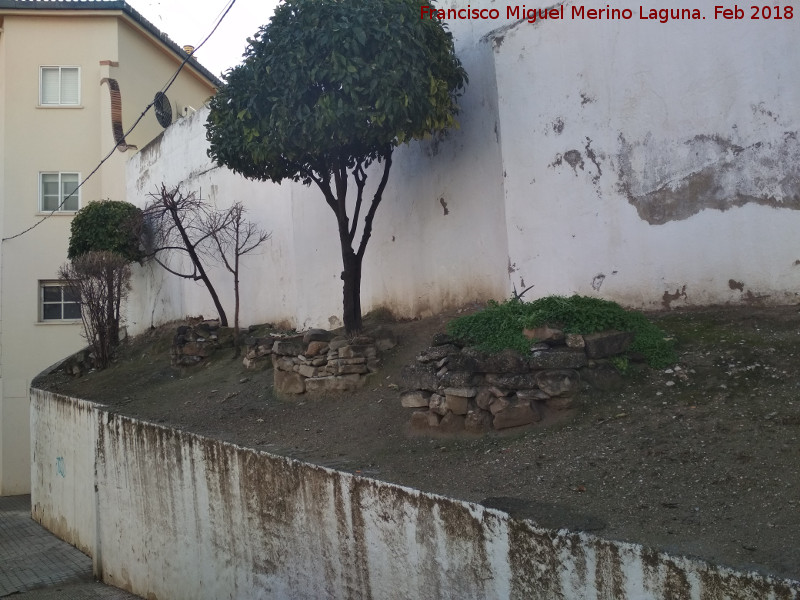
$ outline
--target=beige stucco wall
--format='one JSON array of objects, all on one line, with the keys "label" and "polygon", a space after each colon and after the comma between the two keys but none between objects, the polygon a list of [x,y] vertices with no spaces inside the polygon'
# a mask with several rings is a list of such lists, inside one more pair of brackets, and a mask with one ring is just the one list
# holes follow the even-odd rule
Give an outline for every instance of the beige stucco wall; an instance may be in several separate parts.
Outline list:
[{"label": "beige stucco wall", "polygon": [[[4,143],[14,150],[5,155],[3,238],[9,237],[33,225],[38,219],[38,173],[45,170],[76,171],[85,177],[101,152],[98,133],[99,88],[90,84],[99,79],[99,62],[95,56],[114,46],[113,18],[93,22],[92,26],[63,19],[6,17],[4,24],[5,51],[0,59],[5,63],[7,81],[15,83],[5,94],[6,112]],[[2,307],[2,428],[3,466],[0,494],[22,493],[28,490],[29,437],[27,423],[27,390],[34,373],[81,346],[78,324],[38,324],[38,280],[57,279],[57,269],[65,261],[71,217],[65,214],[51,217],[31,232],[17,239],[3,242],[0,299]],[[39,69],[43,65],[81,66],[81,105],[76,108],[42,108],[38,107]],[[97,180],[88,182],[81,192],[82,201],[101,196],[100,186]],[[85,43],[75,44],[74,39],[83,39]]]},{"label": "beige stucco wall", "polygon": [[[5,56],[6,52],[5,36],[2,31],[3,25],[3,20],[0,16],[0,181],[5,181],[5,151],[6,89],[7,73]],[[5,421],[3,415],[4,405],[0,394],[0,481],[3,480],[4,451],[2,440],[2,425]],[[6,196],[4,186],[0,185],[0,231],[2,231],[5,200]],[[2,343],[3,310],[0,302],[0,343]],[[0,389],[2,389],[3,381],[2,363],[0,363]],[[2,346],[0,345],[0,356],[2,356]],[[0,268],[0,277],[2,272]]]},{"label": "beige stucco wall", "polygon": [[[117,21],[117,27],[119,46],[119,67],[114,70],[121,87],[123,116],[123,125],[127,129],[141,113],[144,107],[153,100],[155,93],[167,83],[181,63],[178,57],[163,46],[145,43],[146,34],[139,28],[126,21]],[[182,72],[182,76],[178,78],[166,93],[171,102],[173,110],[173,119],[177,119],[177,109],[184,106],[199,108],[213,94],[207,82],[199,78],[187,64]],[[136,145],[140,149],[162,132],[162,128],[158,123],[152,109],[128,138],[128,143]]]},{"label": "beige stucco wall", "polygon": [[[8,238],[35,224],[44,214],[38,212],[39,171],[78,172],[84,179],[113,148],[109,87],[100,83],[105,76],[117,79],[121,88],[124,129],[128,129],[181,63],[176,55],[160,50],[148,35],[115,12],[53,17],[25,14],[4,15],[0,64],[2,76],[2,145],[10,150],[0,154],[2,176],[2,237]],[[29,491],[30,461],[27,395],[31,378],[42,369],[84,345],[79,322],[39,323],[38,281],[57,279],[58,268],[65,262],[72,214],[55,214],[24,236],[3,242],[0,275],[0,369],[0,495],[23,493]],[[45,65],[80,66],[81,102],[77,108],[39,107],[39,67]],[[117,151],[80,190],[81,204],[106,198],[125,199],[124,168],[133,150],[124,153]],[[186,69],[168,94],[187,103],[201,104],[214,91],[211,86]],[[142,146],[162,131],[151,110],[127,141]]]}]

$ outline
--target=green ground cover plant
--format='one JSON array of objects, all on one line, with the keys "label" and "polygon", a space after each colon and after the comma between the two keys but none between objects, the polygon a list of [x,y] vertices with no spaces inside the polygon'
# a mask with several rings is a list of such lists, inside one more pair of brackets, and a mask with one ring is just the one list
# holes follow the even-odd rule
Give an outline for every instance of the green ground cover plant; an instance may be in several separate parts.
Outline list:
[{"label": "green ground cover plant", "polygon": [[625,309],[615,302],[578,295],[569,297],[549,296],[528,302],[512,299],[502,302],[490,301],[482,311],[455,319],[448,324],[448,333],[486,351],[495,352],[510,348],[527,354],[530,350],[531,341],[524,336],[523,329],[545,326],[560,328],[566,333],[589,334],[611,329],[634,332],[635,337],[628,353],[642,355],[650,367],[661,368],[674,363],[677,359],[674,347],[674,340],[647,319],[643,313]]}]

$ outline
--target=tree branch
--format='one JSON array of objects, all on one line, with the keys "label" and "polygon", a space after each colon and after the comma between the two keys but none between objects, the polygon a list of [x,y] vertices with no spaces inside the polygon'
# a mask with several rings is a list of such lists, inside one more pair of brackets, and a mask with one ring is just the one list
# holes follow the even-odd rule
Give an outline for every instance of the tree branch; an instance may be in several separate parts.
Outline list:
[{"label": "tree branch", "polygon": [[200,280],[201,278],[197,273],[196,269],[193,274],[181,273],[172,269],[165,263],[160,260],[157,256],[153,256],[153,258],[158,265],[168,272],[176,276],[186,279],[190,279],[196,281]]},{"label": "tree branch", "polygon": [[303,171],[319,188],[322,192],[326,202],[336,215],[337,213],[337,204],[330,186],[330,174],[325,172],[325,177],[318,177],[314,176],[312,171],[303,169]]},{"label": "tree branch", "polygon": [[387,184],[390,170],[392,163],[392,151],[390,148],[384,157],[384,169],[382,177],[374,196],[370,207],[364,221],[364,229],[357,254],[359,259],[363,258],[364,253],[368,242],[371,236],[373,220],[377,209],[382,199],[385,188]]},{"label": "tree branch", "polygon": [[355,168],[353,170],[353,176],[355,180],[357,188],[357,198],[352,223],[349,234],[349,239],[351,246],[355,235],[363,199],[363,191],[366,183],[367,177],[362,165],[361,161],[357,161]]}]

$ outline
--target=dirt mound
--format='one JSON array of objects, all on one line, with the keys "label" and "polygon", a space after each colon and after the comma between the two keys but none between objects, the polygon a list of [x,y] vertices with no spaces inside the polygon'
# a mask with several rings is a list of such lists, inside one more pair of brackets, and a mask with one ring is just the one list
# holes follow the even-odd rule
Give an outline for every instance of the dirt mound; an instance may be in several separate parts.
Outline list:
[{"label": "dirt mound", "polygon": [[170,368],[169,349],[176,325],[160,328],[128,342],[112,368],[74,379],[56,373],[35,381],[35,386],[101,402],[114,411],[279,454],[502,509],[550,527],[590,530],[604,537],[633,541],[675,553],[694,555],[723,565],[800,579],[800,375],[796,367],[800,351],[798,307],[722,308],[657,313],[650,316],[678,342],[679,364],[657,372],[636,364],[629,367],[623,388],[617,392],[582,391],[575,410],[558,421],[477,437],[432,438],[410,434],[409,410],[399,407],[400,371],[454,315],[442,315],[424,320],[389,324],[401,343],[383,355],[383,366],[373,384],[362,390],[335,395],[277,398],[272,392],[272,370],[246,371],[232,350],[219,350],[204,367]]}]

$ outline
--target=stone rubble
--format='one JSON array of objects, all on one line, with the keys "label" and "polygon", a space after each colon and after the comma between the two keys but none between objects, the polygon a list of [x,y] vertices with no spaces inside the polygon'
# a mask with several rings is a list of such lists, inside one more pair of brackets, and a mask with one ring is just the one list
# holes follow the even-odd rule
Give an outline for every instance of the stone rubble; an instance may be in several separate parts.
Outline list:
[{"label": "stone rubble", "polygon": [[411,428],[424,432],[458,433],[464,431],[475,434],[533,424],[542,420],[545,411],[560,411],[572,409],[582,382],[605,389],[611,389],[620,383],[620,375],[607,359],[625,352],[634,338],[630,332],[608,331],[588,335],[566,334],[557,328],[541,327],[523,332],[532,342],[530,352],[527,356],[513,350],[505,350],[491,355],[464,345],[449,335],[440,332],[434,335],[430,347],[419,353],[414,364],[405,366],[401,373],[406,388],[400,395],[401,405],[414,411],[411,415]]},{"label": "stone rubble", "polygon": [[204,360],[210,357],[219,349],[226,345],[233,340],[219,340],[220,328],[219,322],[215,320],[207,320],[192,324],[182,325],[177,328],[170,351],[171,365],[175,367],[189,367],[198,365]]},{"label": "stone rubble", "polygon": [[[242,348],[244,365],[249,371],[274,367],[274,385],[276,393],[294,395],[309,392],[350,391],[363,387],[369,375],[377,371],[380,365],[379,352],[393,348],[397,343],[396,337],[389,327],[379,326],[367,335],[361,335],[351,338],[336,335],[332,332],[321,329],[312,329],[302,334],[287,336],[283,334],[252,335],[258,328],[253,328],[240,336],[239,344]],[[205,321],[196,325],[183,325],[178,328],[171,350],[171,361],[173,366],[188,367],[195,366],[211,356],[224,345],[219,339],[221,330],[217,322]],[[232,347],[232,336],[227,345]]]},{"label": "stone rubble", "polygon": [[[391,349],[397,343],[393,332],[385,327],[378,327],[369,334],[349,338],[321,329],[313,329],[292,338],[275,340],[270,345],[264,340],[255,340],[248,346],[245,361],[271,360],[274,371],[274,384],[276,393],[295,395],[307,392],[311,393],[353,391],[364,386],[371,374],[376,372],[380,366],[379,351]],[[414,404],[415,400],[409,398],[408,403]]]}]

